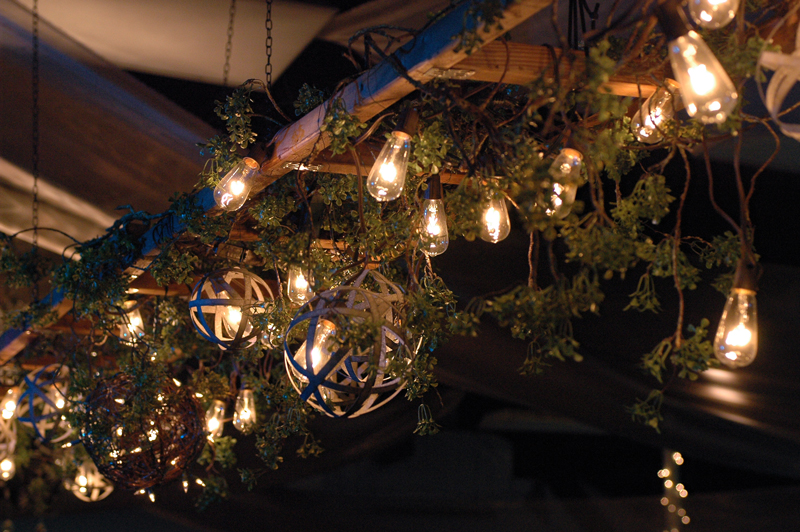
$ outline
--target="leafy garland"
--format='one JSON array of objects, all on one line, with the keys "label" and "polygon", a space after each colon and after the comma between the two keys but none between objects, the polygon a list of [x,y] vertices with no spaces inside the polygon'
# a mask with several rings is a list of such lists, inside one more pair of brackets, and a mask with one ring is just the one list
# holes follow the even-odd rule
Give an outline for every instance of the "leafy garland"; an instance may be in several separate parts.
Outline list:
[{"label": "leafy garland", "polygon": [[[186,300],[179,297],[138,297],[130,295],[130,269],[140,251],[142,231],[168,216],[178,217],[188,230],[163,244],[147,269],[160,286],[191,283],[198,273],[241,264],[266,278],[281,279],[290,265],[301,263],[313,271],[317,289],[336,286],[370,263],[407,290],[407,330],[422,343],[407,372],[406,398],[420,402],[418,434],[431,434],[439,429],[421,397],[436,386],[434,351],[455,334],[477,335],[481,319],[487,315],[530,345],[520,373],[541,374],[554,360],[583,359],[573,332],[574,319],[599,311],[604,299],[603,283],[615,277],[638,275],[638,283],[625,310],[659,312],[661,305],[655,278],[670,279],[681,305],[674,332],[641,357],[641,366],[660,386],[630,407],[631,416],[658,430],[664,393],[672,377],[692,379],[714,364],[706,319],[695,325],[684,323],[683,292],[704,283],[703,269],[714,273],[713,286],[726,294],[740,253],[742,232],[726,232],[709,240],[681,233],[681,217],[691,179],[688,162],[683,183],[668,182],[664,170],[673,159],[688,161],[688,152],[706,148],[711,134],[694,122],[672,123],[663,142],[653,146],[638,144],[630,130],[629,108],[634,101],[606,93],[601,85],[632,57],[653,69],[663,64],[662,38],[640,20],[625,43],[608,36],[590,46],[585,74],[552,80],[543,76],[526,86],[433,81],[396,107],[414,104],[422,113],[401,198],[385,205],[360,196],[357,176],[293,171],[272,185],[235,214],[203,212],[189,194],[176,195],[168,212],[154,216],[131,211],[99,238],[76,246],[81,261],[65,260],[51,271],[52,285],[74,303],[70,318],[90,324],[91,334],[77,337],[62,359],[71,369],[69,418],[74,427],[84,423],[79,398],[90,394],[99,376],[123,371],[142,384],[179,376],[207,406],[215,399],[232,400],[241,381],[255,390],[260,422],[254,433],[262,469],[238,471],[250,489],[264,472],[279,467],[287,438],[301,435],[303,442],[295,451],[300,457],[317,456],[323,448],[307,427],[315,413],[301,401],[284,375],[281,339],[295,311],[283,296],[267,304],[259,319],[275,331],[271,343],[234,353],[221,352],[192,331]],[[475,239],[479,231],[481,203],[489,192],[506,194],[530,238],[528,282],[498,294],[460,303],[417,245],[417,224],[427,177],[445,170],[468,175],[459,185],[444,188],[451,238]],[[226,124],[227,134],[211,138],[201,149],[209,158],[197,187],[213,187],[259,138],[253,123],[275,122],[253,112],[260,82],[251,80],[218,105],[215,112]],[[549,216],[540,198],[553,154],[569,142],[584,155],[582,199],[564,220]],[[299,116],[331,98],[322,128],[334,154],[347,154],[368,126],[346,112],[338,97],[304,84],[294,108]],[[733,27],[717,32],[711,41],[740,85],[755,73],[754,64],[764,45],[755,28],[746,23],[744,35]],[[229,493],[222,471],[236,467],[235,438],[223,437],[208,445],[198,461],[204,467],[203,492],[196,504],[201,510]],[[36,276],[30,255],[16,253],[11,238],[3,235],[0,270],[15,285],[29,285]],[[125,300],[136,299],[150,326],[144,338],[131,347],[116,337]],[[719,129],[720,137],[741,133],[752,124],[766,122],[737,110]],[[18,326],[45,328],[53,317],[27,309],[9,322]],[[24,356],[33,358],[62,344],[58,336],[43,328],[41,337]],[[496,25],[503,4],[491,0],[473,5],[475,15]],[[465,28],[459,45],[470,50],[481,42],[480,32]],[[361,333],[357,324],[343,324],[343,338]],[[391,130],[391,117],[377,126],[376,139]],[[320,234],[332,242],[331,250],[315,244]],[[577,58],[568,51],[562,60],[571,63]]]}]

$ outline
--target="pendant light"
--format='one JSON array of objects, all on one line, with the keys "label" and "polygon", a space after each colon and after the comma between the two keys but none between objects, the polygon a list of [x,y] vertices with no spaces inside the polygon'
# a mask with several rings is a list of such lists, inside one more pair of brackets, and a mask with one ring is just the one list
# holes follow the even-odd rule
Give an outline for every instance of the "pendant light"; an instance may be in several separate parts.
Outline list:
[{"label": "pendant light", "polygon": [[659,20],[668,40],[668,53],[672,69],[681,89],[681,96],[689,115],[707,124],[724,122],[735,107],[738,99],[736,88],[722,66],[698,33],[691,29],[678,2],[674,0],[668,0],[657,7]]},{"label": "pendant light", "polygon": [[754,264],[746,258],[741,258],[738,263],[733,285],[731,292],[726,302],[718,327],[714,342],[714,354],[722,364],[732,368],[744,367],[752,363],[756,356],[758,336],[757,323],[756,294],[756,280]]},{"label": "pendant light", "polygon": [[367,189],[372,197],[381,202],[390,201],[399,197],[403,190],[410,151],[411,139],[416,132],[419,120],[419,114],[415,108],[409,107],[402,112],[398,120],[396,127],[380,152],[367,178]]},{"label": "pendant light", "polygon": [[241,161],[232,168],[222,179],[216,187],[214,191],[214,198],[218,207],[228,211],[237,211],[246,201],[252,187],[251,180],[255,176],[260,172],[260,167],[255,159],[248,157],[244,157]]},{"label": "pendant light", "polygon": [[429,256],[437,256],[444,252],[449,244],[449,239],[446,214],[442,197],[441,181],[439,175],[434,175],[429,179],[424,201],[422,207],[422,217],[419,230],[420,238],[420,249]]},{"label": "pendant light", "polygon": [[664,86],[659,86],[654,93],[644,101],[631,120],[631,129],[639,142],[647,144],[654,144],[664,139],[663,130],[667,124],[673,117],[680,101],[679,95],[680,87],[678,83],[671,79],[664,79]]}]

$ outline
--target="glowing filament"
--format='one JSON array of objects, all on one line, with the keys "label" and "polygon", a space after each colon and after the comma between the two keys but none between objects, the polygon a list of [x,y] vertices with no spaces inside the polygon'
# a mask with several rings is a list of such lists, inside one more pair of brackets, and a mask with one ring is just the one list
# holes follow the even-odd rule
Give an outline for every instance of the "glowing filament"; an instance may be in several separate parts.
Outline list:
[{"label": "glowing filament", "polygon": [[716,80],[714,75],[710,72],[708,70],[705,64],[700,64],[688,69],[692,87],[695,93],[700,96],[704,96],[713,91],[716,86]]}]

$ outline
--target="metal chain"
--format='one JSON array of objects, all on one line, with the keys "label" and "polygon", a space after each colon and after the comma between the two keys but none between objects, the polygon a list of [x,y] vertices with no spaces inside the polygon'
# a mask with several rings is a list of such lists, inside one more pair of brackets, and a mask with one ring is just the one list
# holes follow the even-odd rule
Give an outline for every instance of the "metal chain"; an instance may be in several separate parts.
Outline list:
[{"label": "metal chain", "polygon": [[223,86],[227,87],[228,83],[230,68],[230,63],[232,51],[232,42],[234,30],[234,24],[236,8],[236,0],[231,0],[229,12],[229,22],[227,32],[227,40],[225,52],[225,61],[223,71]]},{"label": "metal chain", "polygon": [[272,77],[272,66],[271,62],[272,52],[272,29],[273,25],[272,18],[272,0],[266,0],[266,6],[267,8],[265,24],[266,32],[266,56],[267,58],[265,66],[266,83],[267,89],[271,89]]},{"label": "metal chain", "polygon": [[[38,190],[39,168],[39,68],[39,25],[38,0],[34,0],[32,8],[32,130],[32,158],[31,171],[33,179],[32,196],[32,218],[33,234],[32,238],[33,252],[37,253],[38,245],[39,207]],[[33,300],[38,302],[38,279],[34,279],[32,290]]]}]

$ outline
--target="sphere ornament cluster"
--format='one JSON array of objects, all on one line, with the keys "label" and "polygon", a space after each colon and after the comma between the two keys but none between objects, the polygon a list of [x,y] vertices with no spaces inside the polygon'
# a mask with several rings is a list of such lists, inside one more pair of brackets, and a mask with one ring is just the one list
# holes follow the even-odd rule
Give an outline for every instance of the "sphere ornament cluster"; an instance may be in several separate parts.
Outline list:
[{"label": "sphere ornament cluster", "polygon": [[74,431],[64,417],[66,411],[67,401],[65,394],[67,386],[68,368],[57,364],[52,364],[33,371],[24,377],[17,409],[17,418],[19,422],[31,426],[34,430],[36,437],[46,443],[57,443],[66,440],[72,436]]},{"label": "sphere ornament cluster", "polygon": [[[401,288],[376,271],[364,270],[361,274],[346,284],[321,293],[301,308],[290,324],[284,340],[284,359],[289,379],[301,398],[315,409],[331,417],[356,417],[380,407],[396,396],[406,386],[402,371],[410,358],[407,336],[403,328],[405,321],[405,297]],[[368,329],[375,331],[368,342],[349,341],[345,336],[355,328],[362,332]],[[307,330],[301,344],[289,341],[295,328],[301,331]],[[367,290],[365,286],[370,286],[378,291]]]},{"label": "sphere ornament cluster", "polygon": [[204,276],[194,287],[189,304],[192,323],[200,334],[207,340],[219,345],[223,349],[235,350],[252,346],[260,339],[260,332],[254,324],[251,317],[264,311],[264,303],[275,298],[268,284],[258,276],[239,268],[233,268],[213,272]]},{"label": "sphere ornament cluster", "polygon": [[204,418],[201,407],[186,388],[179,388],[168,380],[143,390],[129,374],[119,373],[102,381],[85,402],[85,421],[81,434],[81,440],[100,473],[120,488],[132,490],[148,489],[159,484],[178,478],[205,445]]}]

